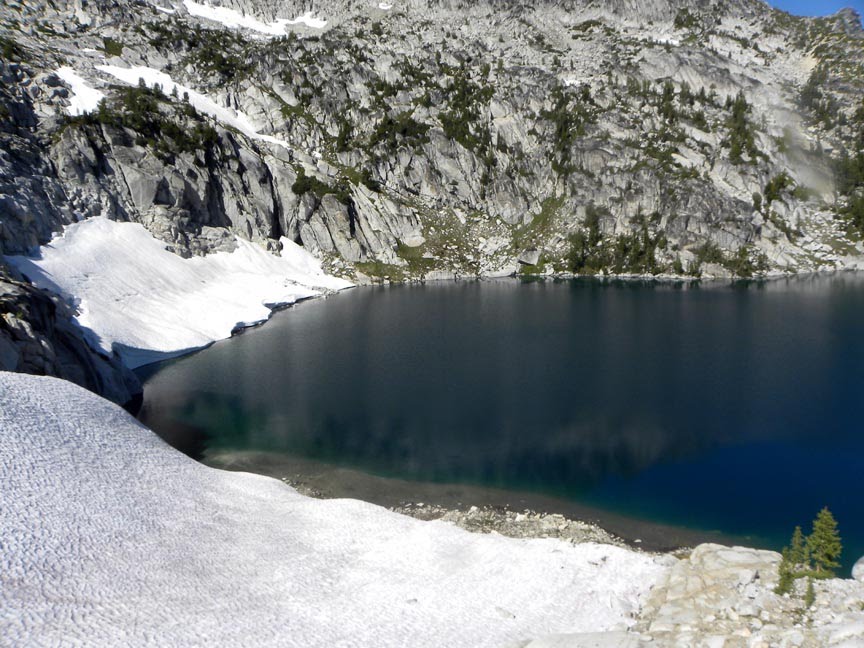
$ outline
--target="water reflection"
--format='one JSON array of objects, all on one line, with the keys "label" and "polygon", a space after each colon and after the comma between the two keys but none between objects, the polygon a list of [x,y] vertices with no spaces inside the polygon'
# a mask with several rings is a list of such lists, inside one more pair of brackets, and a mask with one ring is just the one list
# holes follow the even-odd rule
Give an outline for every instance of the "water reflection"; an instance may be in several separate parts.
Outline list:
[{"label": "water reflection", "polygon": [[[648,502],[668,517],[690,502],[691,486],[704,478],[704,488],[723,491],[724,465],[758,447],[771,447],[779,465],[760,465],[761,473],[786,475],[783,453],[800,462],[802,445],[852,444],[850,451],[864,457],[861,429],[864,349],[859,332],[864,313],[864,283],[856,274],[743,284],[714,283],[688,284],[583,280],[567,282],[472,282],[358,289],[326,300],[304,303],[275,317],[268,325],[161,368],[147,383],[142,420],[179,443],[185,429],[196,452],[251,449],[285,452],[414,480],[469,482],[619,502],[636,509]],[[722,492],[700,493],[705,524],[726,519]],[[820,494],[822,503],[840,502],[845,478],[828,470]],[[769,505],[779,510],[777,525],[785,524],[793,505],[782,506],[783,489],[779,484]],[[739,462],[739,479],[761,480],[756,467]],[[694,475],[680,467],[698,465],[705,474]]]}]

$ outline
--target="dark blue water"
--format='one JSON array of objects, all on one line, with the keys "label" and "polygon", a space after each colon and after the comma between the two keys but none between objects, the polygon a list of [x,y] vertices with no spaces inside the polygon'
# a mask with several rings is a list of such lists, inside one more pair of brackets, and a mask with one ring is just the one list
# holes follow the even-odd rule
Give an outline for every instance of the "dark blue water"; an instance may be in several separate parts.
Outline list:
[{"label": "dark blue water", "polygon": [[796,524],[806,527],[821,507],[827,505],[838,519],[848,562],[864,553],[864,424],[864,279],[847,275],[762,283],[683,286],[636,282],[470,282],[359,289],[328,299],[304,303],[274,317],[270,323],[184,359],[165,364],[146,382],[144,420],[199,456],[223,450],[250,449],[286,453],[418,481],[461,482],[555,495],[652,520],[749,536],[768,546],[781,547]]}]

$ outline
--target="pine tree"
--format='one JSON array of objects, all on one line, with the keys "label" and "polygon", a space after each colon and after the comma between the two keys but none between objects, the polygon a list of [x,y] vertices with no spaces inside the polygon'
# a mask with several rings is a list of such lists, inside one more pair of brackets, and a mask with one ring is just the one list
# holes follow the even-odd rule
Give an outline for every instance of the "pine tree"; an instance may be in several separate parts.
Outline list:
[{"label": "pine tree", "polygon": [[812,531],[807,540],[807,546],[817,574],[824,577],[830,577],[834,575],[834,570],[840,566],[839,560],[842,550],[841,540],[837,528],[837,522],[826,506],[819,513],[813,523]]},{"label": "pine tree", "polygon": [[800,526],[796,526],[793,533],[791,540],[788,554],[788,558],[793,570],[806,570],[810,568],[810,557],[808,547]]},{"label": "pine tree", "polygon": [[805,590],[804,605],[805,609],[808,610],[812,607],[815,602],[815,592],[813,583],[813,579],[808,577],[808,582],[806,592]]},{"label": "pine tree", "polygon": [[781,595],[791,593],[795,578],[793,571],[793,566],[790,560],[790,551],[788,547],[783,549],[781,561],[779,565],[779,580],[777,585],[774,590],[776,594]]}]

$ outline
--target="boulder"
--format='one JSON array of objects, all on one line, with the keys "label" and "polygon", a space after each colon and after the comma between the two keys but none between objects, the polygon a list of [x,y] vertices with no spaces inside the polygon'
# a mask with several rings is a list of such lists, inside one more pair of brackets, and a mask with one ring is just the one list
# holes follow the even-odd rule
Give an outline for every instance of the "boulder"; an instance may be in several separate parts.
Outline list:
[{"label": "boulder", "polygon": [[860,582],[864,582],[864,556],[862,556],[854,565],[852,569],[852,577],[856,580]]}]

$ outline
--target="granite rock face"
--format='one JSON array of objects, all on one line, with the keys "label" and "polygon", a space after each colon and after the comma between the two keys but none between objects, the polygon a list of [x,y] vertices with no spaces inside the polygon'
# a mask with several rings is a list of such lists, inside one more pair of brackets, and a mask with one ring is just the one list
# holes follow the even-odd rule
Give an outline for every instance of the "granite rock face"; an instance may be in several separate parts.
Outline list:
[{"label": "granite rock face", "polygon": [[814,581],[815,601],[809,609],[804,606],[804,580],[796,581],[796,589],[792,595],[780,596],[773,591],[777,583],[780,553],[749,548],[704,544],[696,547],[689,557],[673,562],[666,579],[651,592],[633,628],[625,632],[552,636],[525,643],[532,648],[586,648],[590,646],[637,646],[719,648],[864,646],[864,585],[854,580],[832,579]]},{"label": "granite rock face", "polygon": [[[864,35],[848,12],[824,19],[793,18],[754,0],[726,3],[655,0],[540,2],[530,6],[507,2],[410,1],[379,5],[346,0],[309,3],[236,0],[222,4],[258,21],[259,31],[229,27],[202,16],[200,5],[122,0],[110,4],[83,2],[61,4],[9,2],[3,8],[0,112],[4,154],[0,158],[1,244],[6,253],[26,251],[69,222],[96,214],[141,222],[183,256],[230,248],[234,234],[270,247],[283,233],[327,260],[332,270],[356,276],[418,278],[448,274],[589,272],[741,275],[856,267],[863,251],[837,214],[849,194],[835,195],[833,162],[855,149],[864,57]],[[210,99],[222,112],[215,116],[192,108],[181,93],[135,93],[99,66],[147,67]],[[56,73],[62,62],[107,98],[104,111],[70,117],[76,90]],[[260,24],[310,13],[326,25],[301,23],[262,35]]]},{"label": "granite rock face", "polygon": [[56,297],[0,272],[0,370],[20,372],[60,377],[75,383],[120,404],[134,409],[141,396],[141,386],[136,376],[115,358],[96,353],[88,344],[82,332],[72,321],[72,314],[64,303]]}]

